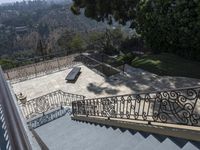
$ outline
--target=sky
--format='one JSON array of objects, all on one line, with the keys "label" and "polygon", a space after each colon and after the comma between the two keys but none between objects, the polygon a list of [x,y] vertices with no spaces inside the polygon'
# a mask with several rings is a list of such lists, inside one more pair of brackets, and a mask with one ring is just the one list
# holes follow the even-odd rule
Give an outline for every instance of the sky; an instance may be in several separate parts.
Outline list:
[{"label": "sky", "polygon": [[7,3],[19,1],[24,1],[22,0],[0,0],[0,4],[5,3]]},{"label": "sky", "polygon": [[[12,3],[18,1],[24,1],[22,0],[0,0],[0,4],[5,3]],[[71,0],[68,0],[68,2],[71,2]],[[24,0],[26,1],[28,0]]]}]

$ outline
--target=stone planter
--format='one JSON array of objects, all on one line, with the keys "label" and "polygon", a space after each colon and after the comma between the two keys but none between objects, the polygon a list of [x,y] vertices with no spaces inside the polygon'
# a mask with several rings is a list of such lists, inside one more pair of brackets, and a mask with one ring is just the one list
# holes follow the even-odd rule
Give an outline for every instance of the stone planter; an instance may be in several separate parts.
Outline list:
[{"label": "stone planter", "polygon": [[18,99],[22,104],[26,104],[27,100],[27,97],[25,96],[21,93],[18,95]]}]

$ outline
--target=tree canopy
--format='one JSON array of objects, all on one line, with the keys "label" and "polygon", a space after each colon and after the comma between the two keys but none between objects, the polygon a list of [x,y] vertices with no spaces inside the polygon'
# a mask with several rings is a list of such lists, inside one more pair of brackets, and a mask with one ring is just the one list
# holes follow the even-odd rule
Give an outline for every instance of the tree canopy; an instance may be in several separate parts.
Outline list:
[{"label": "tree canopy", "polygon": [[125,23],[130,22],[131,28],[135,28],[138,34],[140,34],[144,41],[146,46],[148,46],[154,53],[169,52],[184,56],[188,58],[200,60],[200,0],[111,0],[74,0],[74,3],[71,9],[74,14],[79,14],[82,12],[81,10],[83,7],[85,16],[94,19],[98,21],[106,21],[110,24],[112,24],[113,20],[117,21],[122,24],[127,24]]}]

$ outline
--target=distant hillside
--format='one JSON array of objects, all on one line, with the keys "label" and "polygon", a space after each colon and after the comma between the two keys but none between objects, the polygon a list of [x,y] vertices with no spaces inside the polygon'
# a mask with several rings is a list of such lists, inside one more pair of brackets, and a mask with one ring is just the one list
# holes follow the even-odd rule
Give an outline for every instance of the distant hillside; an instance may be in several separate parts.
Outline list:
[{"label": "distant hillside", "polygon": [[12,54],[14,52],[26,50],[27,51],[35,51],[38,42],[41,38],[47,46],[50,46],[53,51],[57,51],[60,47],[55,46],[56,42],[62,35],[66,31],[74,33],[96,31],[100,31],[105,29],[107,25],[103,23],[97,23],[96,21],[88,19],[83,15],[77,16],[73,15],[70,10],[71,4],[71,0],[65,1],[67,0],[60,0],[48,1],[38,0],[36,1],[18,2],[11,5],[6,5],[0,6],[0,55],[8,54]]}]

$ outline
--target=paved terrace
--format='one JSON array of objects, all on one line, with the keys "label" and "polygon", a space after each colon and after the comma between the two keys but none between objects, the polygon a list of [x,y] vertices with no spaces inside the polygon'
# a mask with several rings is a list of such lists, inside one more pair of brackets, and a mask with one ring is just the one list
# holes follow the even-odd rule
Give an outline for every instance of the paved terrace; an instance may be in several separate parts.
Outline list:
[{"label": "paved terrace", "polygon": [[69,93],[71,93],[83,95],[87,98],[101,97],[103,96],[116,95],[131,94],[141,92],[149,92],[159,90],[179,88],[194,86],[200,86],[200,80],[198,79],[179,77],[158,76],[140,69],[133,68],[127,65],[125,67],[125,75],[119,74],[114,75],[107,78],[105,78],[94,71],[90,69],[84,65],[79,65],[81,68],[81,73],[76,82],[74,83],[67,83],[65,80],[66,75],[71,71],[71,68],[58,72],[28,80],[22,82],[16,83],[12,85],[14,90],[16,94],[22,93],[27,96],[27,99],[35,98],[54,91],[59,89]]}]

